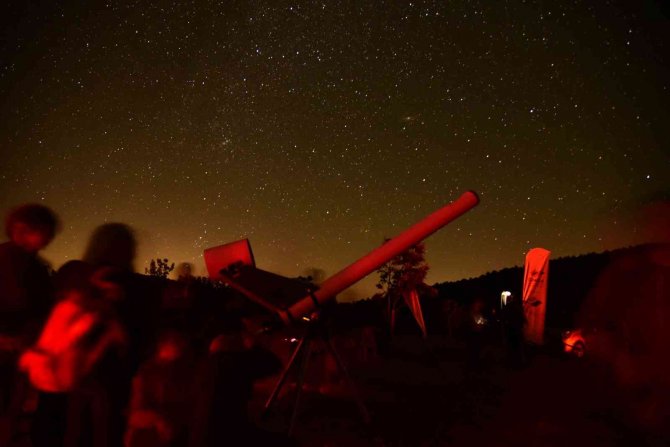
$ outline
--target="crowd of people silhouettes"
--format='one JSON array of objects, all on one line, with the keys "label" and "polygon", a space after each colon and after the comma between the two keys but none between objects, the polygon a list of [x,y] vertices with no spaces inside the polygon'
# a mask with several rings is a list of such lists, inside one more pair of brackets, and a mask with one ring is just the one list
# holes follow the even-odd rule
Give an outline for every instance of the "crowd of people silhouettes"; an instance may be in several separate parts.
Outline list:
[{"label": "crowd of people silhouettes", "polygon": [[[215,337],[199,341],[185,324],[167,323],[161,319],[161,288],[148,277],[135,273],[136,238],[131,227],[120,223],[106,223],[96,228],[90,238],[81,260],[67,262],[52,275],[38,254],[55,238],[59,228],[59,219],[53,211],[43,205],[27,204],[11,210],[6,219],[6,233],[9,240],[0,246],[0,445],[9,446],[22,436],[28,436],[33,447],[207,446],[214,445],[239,445],[270,440],[276,446],[289,441],[256,429],[247,417],[247,406],[254,380],[279,370],[281,363],[270,351],[257,346],[239,319],[229,317]],[[24,423],[27,412],[31,414],[30,423]]]}]

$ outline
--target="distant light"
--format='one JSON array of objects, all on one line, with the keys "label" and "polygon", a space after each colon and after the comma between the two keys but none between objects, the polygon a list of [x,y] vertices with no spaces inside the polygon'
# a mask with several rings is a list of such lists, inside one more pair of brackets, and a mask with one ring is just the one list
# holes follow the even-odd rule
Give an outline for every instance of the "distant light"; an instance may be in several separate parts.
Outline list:
[{"label": "distant light", "polygon": [[503,291],[501,294],[501,307],[503,307],[507,305],[507,299],[512,295],[510,291]]}]

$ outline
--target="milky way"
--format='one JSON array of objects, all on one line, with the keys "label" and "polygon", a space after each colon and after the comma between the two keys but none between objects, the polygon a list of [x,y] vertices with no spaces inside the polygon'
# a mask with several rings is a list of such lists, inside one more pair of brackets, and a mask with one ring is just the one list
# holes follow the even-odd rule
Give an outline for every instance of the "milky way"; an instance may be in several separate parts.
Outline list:
[{"label": "milky way", "polygon": [[[292,276],[316,266],[332,273],[469,188],[480,192],[481,206],[426,241],[432,281],[458,279],[521,263],[528,248],[542,245],[559,257],[627,245],[641,240],[625,217],[648,199],[669,191],[668,18],[655,2],[243,2],[138,2],[63,2],[59,5],[2,5],[3,29],[0,81],[0,209],[27,201],[40,201],[56,209],[63,221],[63,231],[44,255],[55,265],[80,256],[91,229],[105,221],[124,221],[136,228],[141,243],[138,270],[153,256],[192,262],[202,274],[202,249],[249,236],[260,267]],[[371,280],[357,288],[359,295],[371,292]]]}]

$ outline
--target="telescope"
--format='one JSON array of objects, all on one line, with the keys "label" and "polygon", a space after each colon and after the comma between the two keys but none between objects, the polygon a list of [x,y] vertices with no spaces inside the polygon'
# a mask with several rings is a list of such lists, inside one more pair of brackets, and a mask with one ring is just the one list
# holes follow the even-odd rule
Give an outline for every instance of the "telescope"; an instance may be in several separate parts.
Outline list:
[{"label": "telescope", "polygon": [[357,392],[344,364],[333,343],[320,311],[340,293],[397,256],[409,249],[479,204],[478,195],[472,191],[467,191],[455,201],[437,210],[406,230],[360,258],[327,279],[317,288],[283,276],[257,268],[249,240],[244,239],[205,250],[204,256],[210,279],[222,282],[275,315],[279,324],[288,325],[301,321],[308,322],[307,329],[292,354],[265,406],[265,414],[276,400],[290,371],[300,358],[301,364],[298,373],[295,401],[289,428],[289,435],[293,431],[303,383],[313,341],[317,339],[323,342],[352,390],[366,424],[370,419],[368,412]]},{"label": "telescope", "polygon": [[456,200],[432,213],[400,234],[365,255],[325,280],[315,291],[297,281],[256,268],[250,244],[247,239],[207,249],[203,252],[210,279],[228,284],[248,298],[278,316],[285,325],[307,317],[333,299],[340,293],[397,256],[467,212],[480,202],[476,193],[468,190]]}]

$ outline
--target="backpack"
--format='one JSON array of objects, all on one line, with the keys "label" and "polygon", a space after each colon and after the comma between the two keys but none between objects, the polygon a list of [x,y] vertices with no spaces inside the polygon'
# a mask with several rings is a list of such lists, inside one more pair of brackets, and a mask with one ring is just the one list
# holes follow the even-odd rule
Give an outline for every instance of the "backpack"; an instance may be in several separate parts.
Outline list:
[{"label": "backpack", "polygon": [[[98,290],[100,279],[95,280],[91,279],[91,287],[85,290],[70,290],[65,298],[54,307],[44,327],[36,344],[23,353],[19,361],[19,368],[26,373],[31,383],[36,389],[47,392],[65,392],[70,391],[92,372],[95,366],[110,349],[123,346],[126,341],[126,335],[121,325],[104,306],[90,305],[93,300],[102,300],[106,298],[90,296]],[[106,286],[111,286],[107,281]]]}]

